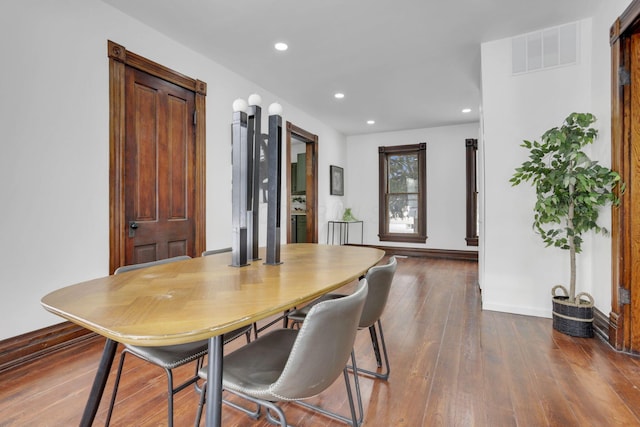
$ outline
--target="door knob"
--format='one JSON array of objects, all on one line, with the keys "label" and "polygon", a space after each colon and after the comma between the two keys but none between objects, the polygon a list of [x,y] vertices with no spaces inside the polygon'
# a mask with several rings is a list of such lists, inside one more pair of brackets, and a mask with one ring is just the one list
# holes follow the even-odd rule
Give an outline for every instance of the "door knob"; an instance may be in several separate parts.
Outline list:
[{"label": "door knob", "polygon": [[129,221],[129,237],[135,237],[135,231],[138,227],[138,224],[134,221]]}]

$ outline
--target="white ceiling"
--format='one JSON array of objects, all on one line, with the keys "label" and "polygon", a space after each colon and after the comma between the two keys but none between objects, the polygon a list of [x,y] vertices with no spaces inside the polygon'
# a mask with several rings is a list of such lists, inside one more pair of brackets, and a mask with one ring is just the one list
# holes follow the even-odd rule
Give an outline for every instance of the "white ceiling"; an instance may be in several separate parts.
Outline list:
[{"label": "white ceiling", "polygon": [[[102,0],[239,74],[347,135],[449,125],[477,121],[481,95],[480,46],[482,42],[495,40],[589,17],[597,0],[259,0]],[[282,40],[290,46],[288,52],[276,52],[272,45]],[[333,99],[334,92],[345,92],[344,100]],[[472,108],[472,114],[461,114],[464,107]],[[366,125],[368,119],[376,120],[376,125]]]}]

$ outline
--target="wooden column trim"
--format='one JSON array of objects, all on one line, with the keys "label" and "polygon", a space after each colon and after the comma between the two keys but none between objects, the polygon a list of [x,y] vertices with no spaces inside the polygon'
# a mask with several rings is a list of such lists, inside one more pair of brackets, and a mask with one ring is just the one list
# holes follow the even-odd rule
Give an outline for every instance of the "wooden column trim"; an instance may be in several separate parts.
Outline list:
[{"label": "wooden column trim", "polygon": [[640,1],[634,0],[620,16],[616,21],[612,27],[613,30],[615,26],[615,32],[611,31],[611,44],[618,38],[631,29],[631,27],[635,27],[639,24],[637,20],[638,16],[640,16]]},{"label": "wooden column trim", "polygon": [[[632,167],[631,158],[631,85],[622,80],[635,73],[630,69],[631,35],[638,30],[640,11],[640,0],[635,0],[613,24],[610,29],[611,59],[611,167],[620,174],[623,182],[627,183],[627,191],[620,196],[621,202],[618,207],[612,207],[612,232],[611,247],[612,257],[611,296],[611,310],[609,314],[608,339],[611,345],[618,350],[625,351],[631,350],[631,328],[630,305],[620,301],[620,289],[631,290],[632,262],[637,256],[632,255],[631,244],[631,237],[629,228],[632,222],[631,201]],[[639,70],[635,70],[636,76]]]},{"label": "wooden column trim", "polygon": [[196,195],[195,200],[196,205],[195,212],[195,248],[196,254],[200,254],[206,250],[206,149],[206,100],[207,84],[197,79],[196,84],[195,104],[196,112],[195,143],[196,157],[196,166],[195,191]]},{"label": "wooden column trim", "polygon": [[123,63],[129,66],[140,70],[194,92],[206,95],[206,83],[192,78],[175,71],[169,68],[130,51],[127,51],[125,47],[109,40],[108,43],[108,57]]},{"label": "wooden column trim", "polygon": [[466,239],[467,246],[478,246],[479,239],[477,233],[477,177],[477,163],[476,159],[478,147],[478,140],[469,138],[465,140],[466,179]]},{"label": "wooden column trim", "polygon": [[124,149],[125,127],[125,108],[115,108],[124,104],[125,92],[125,70],[126,48],[109,41],[108,45],[109,63],[109,100],[110,104],[109,117],[109,151],[110,155],[109,162],[109,226],[110,246],[109,273],[113,274],[116,268],[124,264],[125,252],[125,243],[122,232],[118,232],[124,228],[125,218],[124,193],[119,190],[123,187],[124,179]]},{"label": "wooden column trim", "polygon": [[291,155],[291,130],[292,124],[288,121],[286,122],[285,143],[285,160],[286,168],[285,166],[286,188],[286,208],[287,238],[287,243],[292,243],[293,239],[293,230],[291,214],[292,208],[292,203],[291,196],[292,190]]}]

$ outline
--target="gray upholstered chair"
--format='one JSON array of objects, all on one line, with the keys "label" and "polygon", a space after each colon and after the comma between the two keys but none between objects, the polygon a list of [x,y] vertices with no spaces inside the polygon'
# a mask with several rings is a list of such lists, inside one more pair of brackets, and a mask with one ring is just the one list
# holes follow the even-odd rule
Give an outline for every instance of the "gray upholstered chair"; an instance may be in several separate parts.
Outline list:
[{"label": "gray upholstered chair", "polygon": [[[304,323],[300,329],[277,329],[266,334],[224,357],[223,366],[223,388],[227,391],[273,410],[278,416],[277,422],[283,427],[287,426],[285,414],[275,402],[297,401],[315,396],[328,388],[343,372],[351,414],[351,419],[344,417],[353,427],[358,425],[346,364],[352,352],[359,321],[367,294],[367,280],[363,279],[354,293],[346,297],[317,304],[310,310]],[[199,424],[206,391],[206,382],[201,397],[195,426]],[[199,370],[201,378],[206,381],[207,372],[206,367]],[[267,416],[274,422],[271,414],[267,409]]]},{"label": "gray upholstered chair", "polygon": [[[373,347],[378,367],[382,369],[382,355],[384,356],[385,371],[381,373],[355,367],[358,372],[364,373],[382,379],[387,380],[390,372],[390,367],[388,359],[387,350],[380,319],[386,305],[391,285],[397,266],[397,261],[395,257],[391,257],[388,263],[384,265],[372,267],[366,274],[366,278],[369,284],[369,291],[359,324],[360,329],[369,329]],[[299,324],[304,321],[307,314],[313,305],[326,300],[344,297],[344,295],[338,294],[328,294],[304,307],[289,313],[288,318],[295,324]],[[382,344],[382,354],[380,351],[380,343]],[[378,331],[380,336],[380,341],[378,340]]]},{"label": "gray upholstered chair", "polygon": [[[168,379],[168,425],[173,426],[173,395],[199,380],[198,370],[202,365],[202,359],[208,350],[208,340],[201,340],[195,342],[177,345],[157,347],[148,347],[125,344],[121,355],[105,425],[109,425],[115,402],[126,354],[130,354],[164,369]],[[130,271],[168,263],[191,259],[185,255],[151,262],[125,266],[118,268],[114,274],[120,274]],[[174,387],[172,369],[196,361],[194,375],[178,386]],[[251,325],[224,334],[223,339],[225,344],[245,334],[248,343],[250,339]]]}]

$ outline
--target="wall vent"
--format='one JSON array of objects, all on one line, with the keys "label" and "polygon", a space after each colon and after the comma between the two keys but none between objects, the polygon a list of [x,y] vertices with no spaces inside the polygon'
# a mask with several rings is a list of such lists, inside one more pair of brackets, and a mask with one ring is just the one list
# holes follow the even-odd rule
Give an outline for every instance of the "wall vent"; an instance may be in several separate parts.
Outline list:
[{"label": "wall vent", "polygon": [[554,27],[512,38],[512,73],[516,75],[546,69],[576,64],[578,63],[578,35],[579,27],[578,22]]}]

